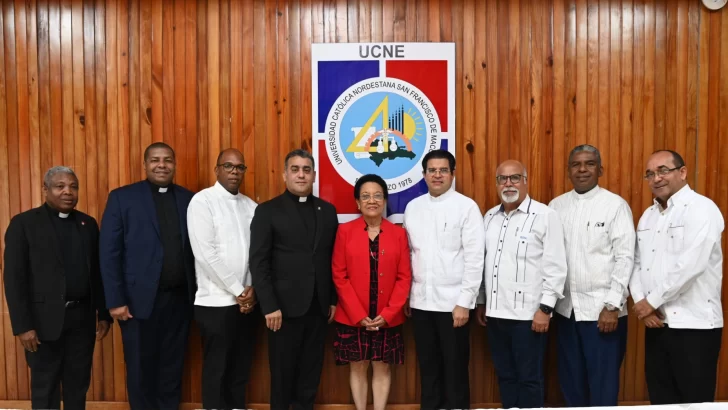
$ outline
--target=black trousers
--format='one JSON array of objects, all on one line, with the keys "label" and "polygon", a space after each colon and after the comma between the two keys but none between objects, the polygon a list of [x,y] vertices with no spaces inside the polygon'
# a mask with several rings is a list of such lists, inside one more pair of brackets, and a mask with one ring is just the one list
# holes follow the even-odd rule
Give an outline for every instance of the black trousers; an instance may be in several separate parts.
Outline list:
[{"label": "black trousers", "polygon": [[464,326],[457,328],[453,327],[452,312],[436,312],[411,309],[416,348],[421,378],[421,409],[470,409],[469,375],[468,371],[470,346],[469,333],[469,323]]},{"label": "black trousers", "polygon": [[74,306],[66,309],[62,334],[59,339],[52,341],[42,340],[36,352],[26,352],[26,360],[31,370],[31,396],[32,408],[59,409],[61,400],[61,385],[63,392],[63,403],[65,409],[85,409],[87,390],[89,389],[96,332],[96,315],[93,306],[89,303]]},{"label": "black trousers", "polygon": [[712,402],[715,398],[717,364],[721,345],[721,338],[722,328],[704,330],[692,329],[675,329],[667,327],[661,328],[647,328],[645,335],[645,368],[647,385],[651,404],[670,404]]},{"label": "black trousers", "polygon": [[119,322],[122,332],[124,356],[126,364],[128,397],[131,410],[178,410],[180,402],[184,358],[188,337],[192,307],[189,302],[186,288],[166,291],[161,289],[157,294],[152,312],[148,319],[139,319],[135,318]]},{"label": "black trousers", "polygon": [[313,409],[323,365],[325,340],[327,328],[327,317],[319,312],[310,312],[307,315],[295,318],[284,318],[280,329],[276,333],[268,329],[269,345],[269,360],[271,375],[271,386],[270,405],[271,410],[288,410],[292,404],[294,410]]},{"label": "black trousers", "polygon": [[217,307],[195,306],[194,311],[195,318],[199,325],[203,342],[202,405],[204,409],[246,409],[246,389],[249,378],[253,352],[255,319],[259,313],[253,312],[246,314],[240,313],[238,304],[233,306]]}]

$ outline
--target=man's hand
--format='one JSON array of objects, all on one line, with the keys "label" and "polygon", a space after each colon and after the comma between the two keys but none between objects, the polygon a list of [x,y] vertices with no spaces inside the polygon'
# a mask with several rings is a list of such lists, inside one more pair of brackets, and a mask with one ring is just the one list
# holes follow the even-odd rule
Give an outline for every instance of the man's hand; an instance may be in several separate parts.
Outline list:
[{"label": "man's hand", "polygon": [[29,331],[19,334],[18,337],[25,350],[31,352],[36,352],[39,344],[41,344],[38,338],[35,330],[29,330]]},{"label": "man's hand", "polygon": [[96,336],[97,340],[101,340],[106,337],[110,329],[110,323],[104,320],[99,320],[97,323],[96,332]]},{"label": "man's hand", "polygon": [[640,320],[644,319],[655,311],[655,308],[651,306],[645,298],[634,304],[633,310],[637,315]]},{"label": "man's hand", "polygon": [[328,322],[329,324],[333,322],[335,313],[336,311],[336,306],[334,305],[330,305],[329,310]]},{"label": "man's hand", "polygon": [[469,316],[469,309],[456,305],[452,312],[453,320],[453,327],[456,328],[464,326],[468,322]]},{"label": "man's hand", "polygon": [[240,307],[240,312],[246,314],[252,312],[257,302],[254,290],[252,286],[247,286],[244,290],[240,295],[236,297],[236,301]]},{"label": "man's hand", "polygon": [[130,313],[127,305],[124,306],[118,307],[110,309],[110,314],[114,319],[122,321],[125,321],[133,317]]},{"label": "man's hand", "polygon": [[235,298],[237,302],[241,307],[250,307],[248,305],[252,306],[256,303],[256,299],[255,292],[252,286],[246,286],[241,294]]},{"label": "man's hand", "polygon": [[539,309],[535,313],[532,324],[532,331],[540,333],[544,333],[548,332],[550,320],[550,316]]},{"label": "man's hand", "polygon": [[481,326],[485,327],[487,324],[487,320],[485,315],[486,313],[486,309],[484,304],[479,304],[481,305],[477,305],[476,311],[476,315],[477,323]]},{"label": "man's hand", "polygon": [[281,328],[282,322],[282,313],[280,309],[266,315],[265,316],[266,322],[266,326],[271,330],[275,332]]},{"label": "man's hand", "polygon": [[600,313],[598,320],[598,327],[599,331],[605,333],[609,333],[615,331],[617,328],[620,310],[609,312],[605,306]]},{"label": "man's hand", "polygon": [[659,311],[655,311],[646,317],[643,321],[648,328],[659,328],[664,327],[664,321],[663,323],[664,318],[663,314]]},{"label": "man's hand", "polygon": [[409,298],[408,298],[405,303],[403,307],[403,311],[406,317],[411,317],[411,310],[409,302]]},{"label": "man's hand", "polygon": [[376,331],[380,330],[380,328],[385,326],[387,325],[386,321],[383,317],[379,315],[373,319],[367,328],[368,331]]}]

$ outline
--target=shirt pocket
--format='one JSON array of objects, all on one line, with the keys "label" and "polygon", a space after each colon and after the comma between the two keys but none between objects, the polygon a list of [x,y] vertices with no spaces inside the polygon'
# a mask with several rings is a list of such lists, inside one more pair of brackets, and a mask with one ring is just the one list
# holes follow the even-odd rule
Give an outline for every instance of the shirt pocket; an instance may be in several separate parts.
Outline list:
[{"label": "shirt pocket", "polygon": [[607,248],[609,244],[609,234],[608,227],[602,224],[601,226],[596,226],[596,224],[592,224],[587,230],[587,245],[589,250],[595,251],[599,251],[603,250]]},{"label": "shirt pocket", "polygon": [[681,252],[684,248],[684,225],[679,225],[677,226],[669,226],[667,230],[667,246],[668,252],[672,253],[676,253]]},{"label": "shirt pocket", "polygon": [[458,251],[461,247],[461,234],[462,228],[459,224],[451,223],[446,223],[443,228],[442,232],[439,236],[440,240],[439,243],[442,249],[453,251]]}]

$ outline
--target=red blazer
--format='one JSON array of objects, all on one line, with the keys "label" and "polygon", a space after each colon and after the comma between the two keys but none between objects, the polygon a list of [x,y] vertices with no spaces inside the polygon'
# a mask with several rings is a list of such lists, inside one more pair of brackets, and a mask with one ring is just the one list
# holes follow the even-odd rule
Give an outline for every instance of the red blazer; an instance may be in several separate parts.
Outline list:
[{"label": "red blazer", "polygon": [[[333,280],[338,293],[338,302],[334,319],[339,323],[359,327],[361,320],[369,316],[370,270],[369,239],[365,221],[361,217],[353,221],[340,225],[337,232],[332,261]],[[408,298],[411,284],[411,272],[410,251],[406,233],[404,229],[383,218],[379,240],[379,265],[377,313],[385,319],[389,328],[402,324],[405,319],[403,307]]]}]

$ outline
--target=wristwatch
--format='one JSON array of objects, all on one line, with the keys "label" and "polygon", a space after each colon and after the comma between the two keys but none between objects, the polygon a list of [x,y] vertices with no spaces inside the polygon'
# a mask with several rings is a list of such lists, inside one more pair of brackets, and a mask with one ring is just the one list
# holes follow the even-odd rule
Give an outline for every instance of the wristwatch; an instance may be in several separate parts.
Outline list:
[{"label": "wristwatch", "polygon": [[540,304],[539,307],[539,309],[543,312],[547,314],[551,314],[553,312],[553,308],[549,306],[544,304]]},{"label": "wristwatch", "polygon": [[610,303],[605,303],[605,309],[609,312],[613,312],[619,310],[619,308],[615,306]]}]

